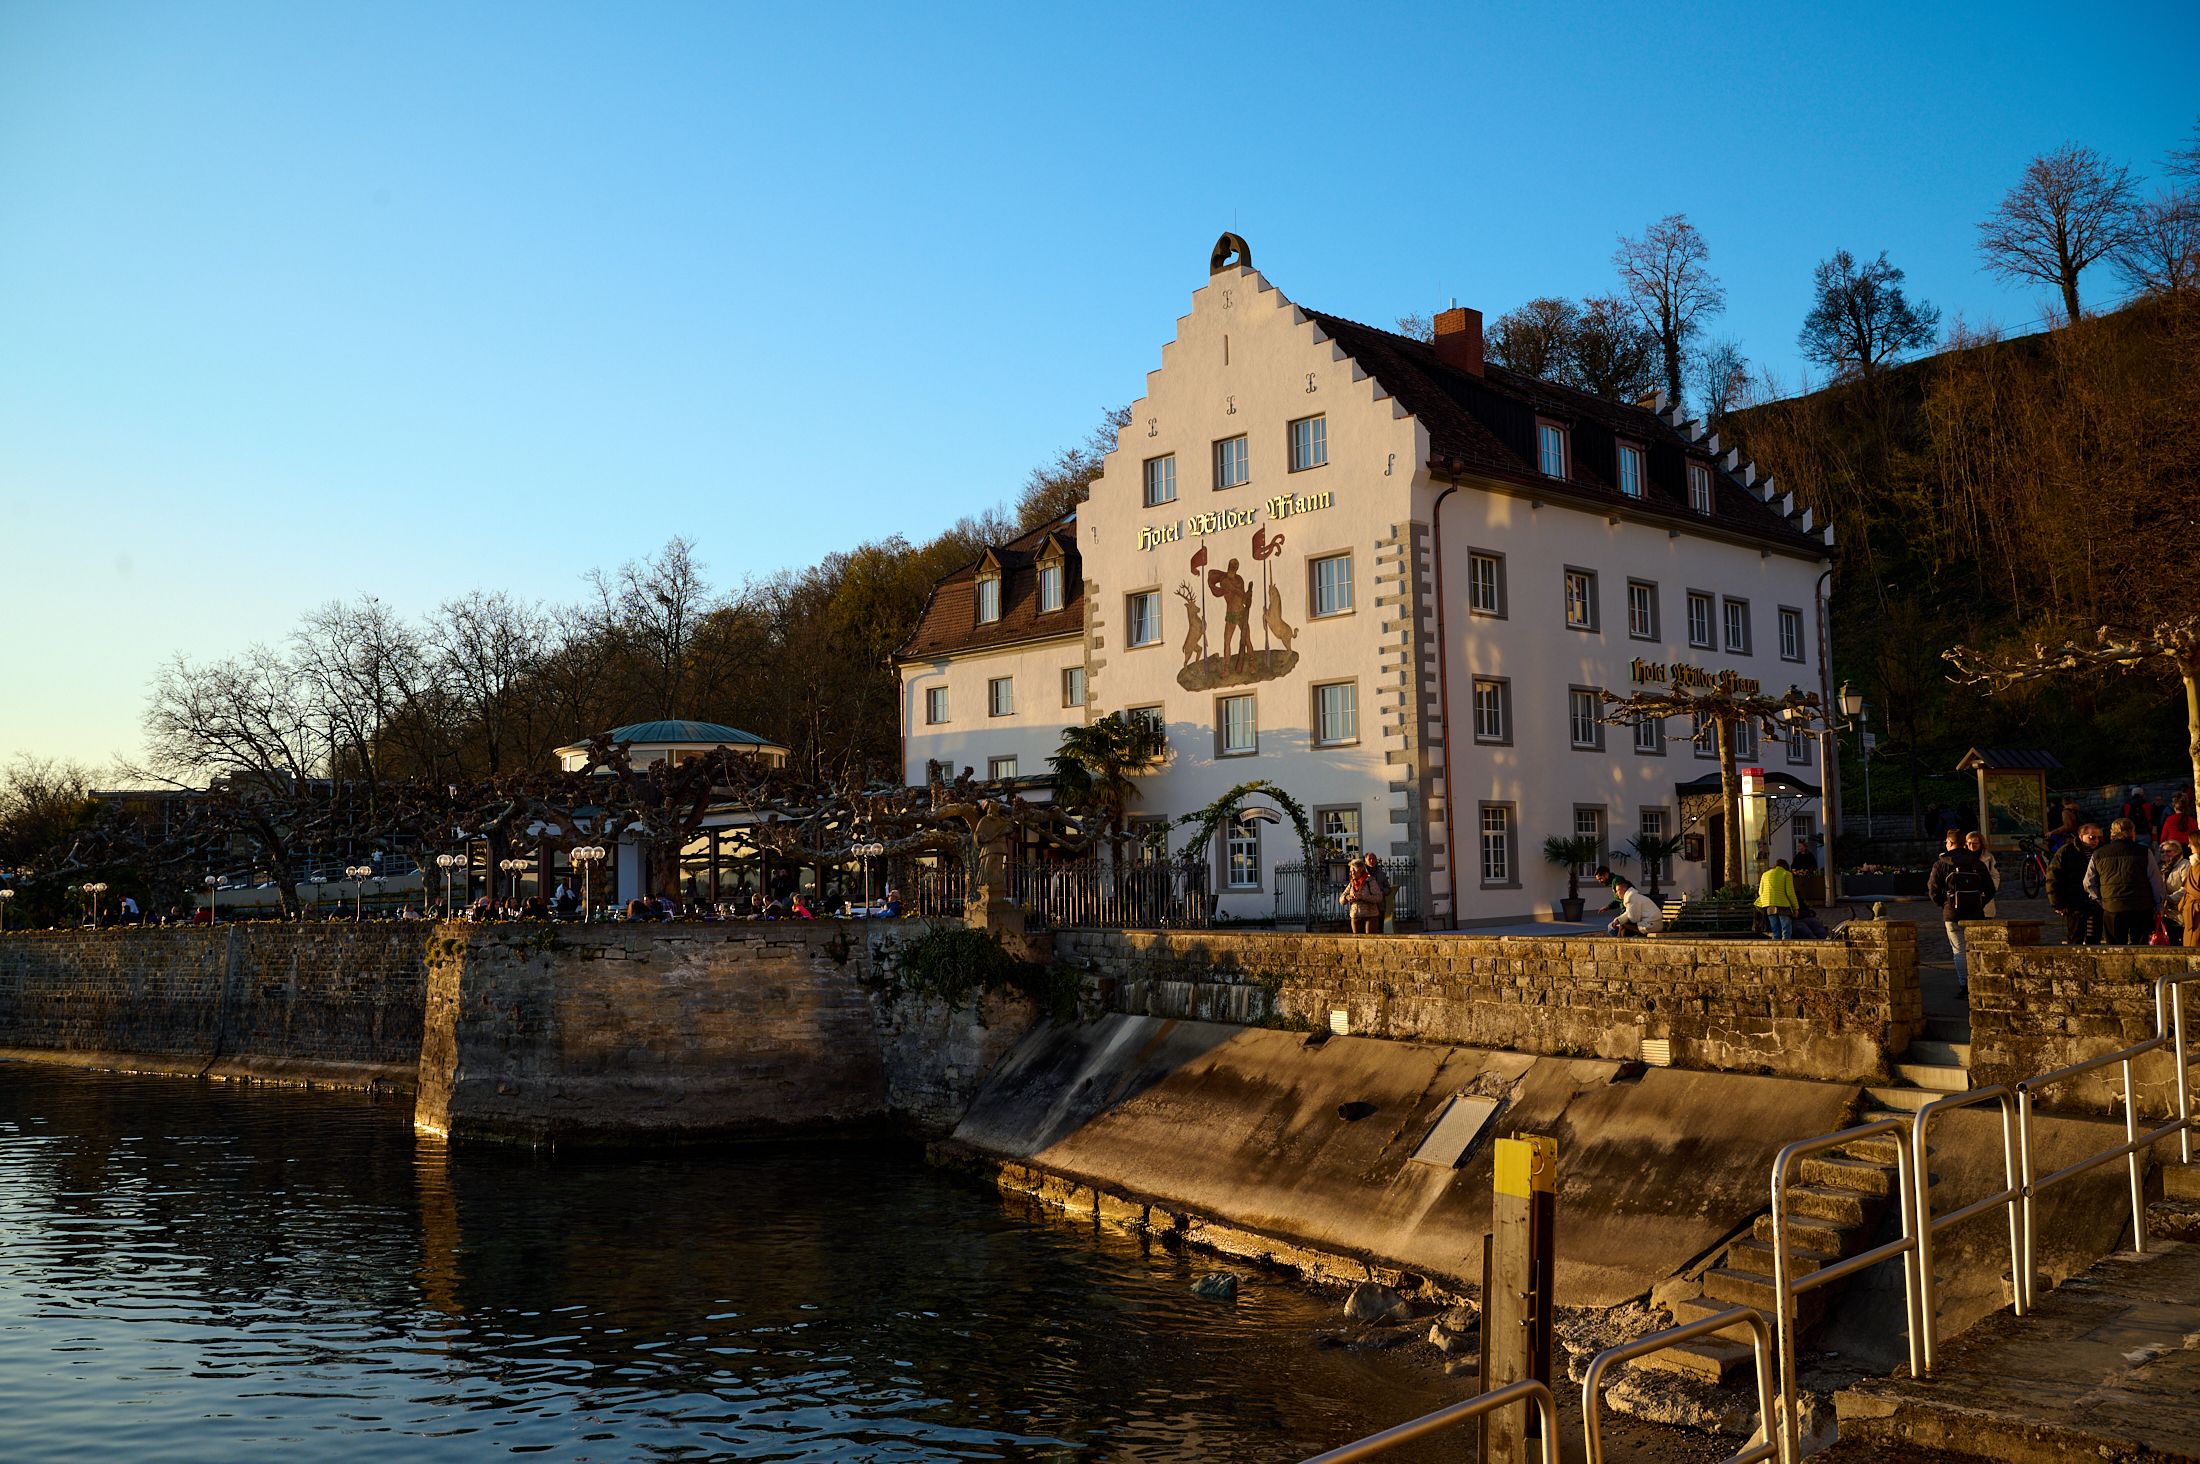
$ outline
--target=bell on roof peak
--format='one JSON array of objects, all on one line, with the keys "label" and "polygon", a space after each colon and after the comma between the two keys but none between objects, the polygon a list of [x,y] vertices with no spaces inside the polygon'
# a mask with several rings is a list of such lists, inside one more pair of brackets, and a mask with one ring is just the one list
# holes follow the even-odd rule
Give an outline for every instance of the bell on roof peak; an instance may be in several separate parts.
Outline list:
[{"label": "bell on roof peak", "polygon": [[1218,273],[1229,267],[1251,268],[1250,248],[1246,241],[1236,233],[1224,232],[1219,237],[1211,253],[1210,262],[1210,274]]}]

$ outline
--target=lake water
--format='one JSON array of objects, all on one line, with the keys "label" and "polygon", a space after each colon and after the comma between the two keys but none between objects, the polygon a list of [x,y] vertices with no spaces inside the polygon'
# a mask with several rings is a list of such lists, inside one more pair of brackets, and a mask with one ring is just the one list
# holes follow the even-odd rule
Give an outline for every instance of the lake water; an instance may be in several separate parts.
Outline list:
[{"label": "lake water", "polygon": [[[1216,1263],[1034,1213],[929,1169],[908,1146],[822,1142],[609,1158],[448,1147],[414,1136],[410,1100],[137,1078],[0,1064],[0,1459],[466,1461],[506,1454],[568,1459],[937,1460],[1025,1459],[1290,1460],[1421,1413],[1472,1390],[1384,1357],[1313,1346],[1338,1303],[1254,1272],[1234,1305],[1192,1297],[1190,1281]],[[1391,1457],[1463,1458],[1458,1444]]]}]

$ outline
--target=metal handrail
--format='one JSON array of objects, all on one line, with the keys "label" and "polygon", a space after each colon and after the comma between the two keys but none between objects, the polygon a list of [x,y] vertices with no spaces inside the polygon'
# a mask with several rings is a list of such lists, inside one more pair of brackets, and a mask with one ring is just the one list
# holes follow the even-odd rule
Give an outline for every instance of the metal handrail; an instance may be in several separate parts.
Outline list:
[{"label": "metal handrail", "polygon": [[1555,1399],[1550,1388],[1540,1380],[1529,1377],[1451,1405],[1306,1460],[1302,1464],[1340,1464],[1370,1458],[1444,1428],[1526,1399],[1535,1403],[1543,1423],[1541,1453],[1544,1464],[1559,1464]]},{"label": "metal handrail", "polygon": [[[1782,1464],[1800,1464],[1801,1444],[1797,1419],[1799,1384],[1796,1357],[1795,1299],[1805,1291],[1841,1279],[1890,1258],[1902,1257],[1911,1372],[1916,1376],[1922,1368],[1918,1321],[1919,1309],[1913,1180],[1917,1172],[1911,1135],[1905,1120],[1888,1118],[1815,1138],[1794,1141],[1781,1149],[1775,1159],[1771,1187],[1774,1258],[1774,1297],[1780,1358],[1781,1415],[1778,1426]],[[1816,1271],[1798,1281],[1789,1275],[1786,1200],[1792,1166],[1801,1158],[1884,1134],[1894,1136],[1897,1147],[1896,1174],[1900,1237]]]},{"label": "metal handrail", "polygon": [[1770,1327],[1761,1312],[1747,1306],[1736,1306],[1686,1324],[1679,1325],[1600,1351],[1590,1362],[1581,1388],[1586,1464],[1603,1464],[1604,1456],[1601,1432],[1602,1378],[1611,1366],[1740,1324],[1749,1327],[1764,1440],[1727,1457],[1719,1464],[1753,1464],[1774,1458],[1779,1447],[1775,1431]]},{"label": "metal handrail", "polygon": [[2188,1059],[2182,1002],[2182,983],[2200,979],[2200,970],[2163,974],[2156,982],[2157,1034],[2165,1032],[2172,1034],[2177,1112],[2180,1125],[2180,1161],[2188,1165],[2193,1162],[2191,1095],[2188,1074]]},{"label": "metal handrail", "polygon": [[[1917,1209],[1918,1269],[1920,1288],[1918,1317],[1923,1370],[1929,1373],[1934,1365],[1937,1345],[1937,1306],[1932,1258],[1932,1237],[1936,1230],[1975,1216],[1998,1204],[2005,1207],[2009,1231],[2012,1285],[2018,1316],[2029,1310],[2025,1286],[2017,1277],[2023,1260],[2024,1189],[2019,1177],[2016,1130],[2017,1106],[2014,1093],[2004,1084],[1931,1099],[1918,1110],[1913,1120],[1912,1155],[1918,1170],[1914,1192]],[[1988,1102],[1996,1101],[2002,1118],[2005,1188],[1940,1217],[1932,1215],[1929,1140],[1931,1120],[1941,1112]]]}]

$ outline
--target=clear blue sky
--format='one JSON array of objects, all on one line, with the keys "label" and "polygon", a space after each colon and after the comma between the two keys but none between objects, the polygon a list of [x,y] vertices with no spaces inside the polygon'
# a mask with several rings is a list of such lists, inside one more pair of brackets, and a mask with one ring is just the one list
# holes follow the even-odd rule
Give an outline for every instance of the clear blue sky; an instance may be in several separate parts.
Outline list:
[{"label": "clear blue sky", "polygon": [[2148,172],[2200,115],[2200,6],[1717,6],[1193,7],[95,3],[4,0],[0,42],[0,749],[101,761],[135,748],[148,676],[171,653],[220,654],[281,635],[314,603],[371,590],[408,612],[477,586],[567,600],[585,575],[688,534],[721,584],[895,531],[918,537],[1012,492],[1027,469],[1138,393],[1223,228],[1245,233],[1264,272],[1294,299],[1375,323],[1458,300],[1492,315],[1532,295],[1606,289],[1614,236],[1678,210],[1706,233],[1732,305],[1716,329],[1792,380],[1812,264],[1838,247],[1890,254],[1950,317],[2028,322],[2042,302],[1978,272],[1972,230],[2034,153],[2077,139]]}]

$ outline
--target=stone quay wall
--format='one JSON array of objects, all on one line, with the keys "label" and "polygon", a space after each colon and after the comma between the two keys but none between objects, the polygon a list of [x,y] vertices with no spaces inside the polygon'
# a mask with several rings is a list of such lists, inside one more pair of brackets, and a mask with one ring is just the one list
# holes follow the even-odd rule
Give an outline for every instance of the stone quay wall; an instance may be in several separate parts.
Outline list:
[{"label": "stone quay wall", "polygon": [[994,1000],[957,1011],[916,997],[888,1002],[869,988],[884,943],[920,933],[916,923],[783,922],[760,925],[440,926],[429,943],[427,1004],[416,1122],[449,1135],[543,1144],[681,1141],[846,1127],[898,1118],[932,1130],[952,1127],[996,1057],[1026,1032],[1037,1016],[1026,1003]]},{"label": "stone quay wall", "polygon": [[1842,1081],[1880,1080],[1924,1027],[1915,929],[1905,922],[1853,922],[1833,941],[1793,941],[1441,936],[1401,937],[1073,929],[1056,932],[1056,956],[1097,980],[1103,1005],[1120,1013],[1327,1029],[1333,1010],[1344,1010],[1352,1033],[1559,1056],[1636,1059],[1644,1039],[1668,1039],[1674,1066]]},{"label": "stone quay wall", "polygon": [[[2006,1085],[2146,1041],[2157,1032],[2156,992],[2159,977],[2194,971],[2196,952],[2180,947],[2122,947],[2042,945],[2040,922],[2014,920],[1966,925],[1972,1048],[1971,1071],[1973,1086]],[[2111,1064],[2040,1089],[2035,1101],[2042,1107],[2121,1113],[2122,1065]],[[2134,1098],[2143,1115],[2161,1119],[2175,1114],[2173,1057],[2161,1050],[2134,1060]],[[2184,999],[2189,1048],[2200,1050],[2200,980],[2185,984]]]},{"label": "stone quay wall", "polygon": [[216,926],[13,932],[0,939],[0,1055],[127,1069],[338,1083],[411,1085],[418,1065],[425,984],[424,925],[310,925],[240,924]]}]

